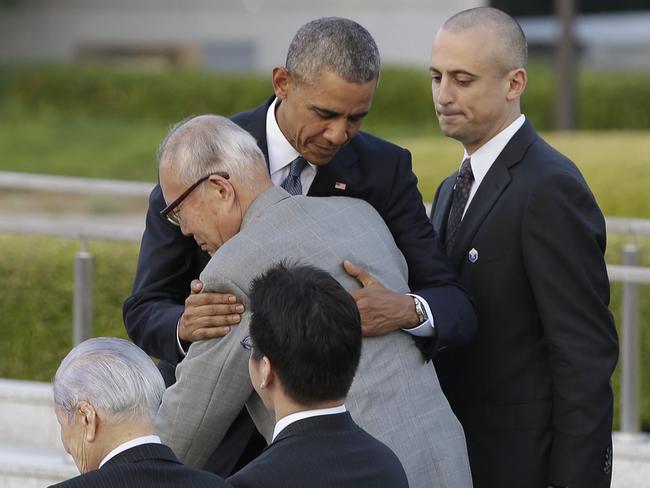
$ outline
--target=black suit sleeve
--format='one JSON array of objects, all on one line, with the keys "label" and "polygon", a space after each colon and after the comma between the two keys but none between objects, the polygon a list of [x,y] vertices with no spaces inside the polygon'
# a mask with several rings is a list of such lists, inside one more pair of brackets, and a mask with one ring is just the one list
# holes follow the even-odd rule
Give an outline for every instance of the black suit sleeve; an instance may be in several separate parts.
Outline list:
[{"label": "black suit sleeve", "polygon": [[476,331],[477,321],[473,305],[467,293],[460,285],[450,263],[426,214],[421,195],[417,188],[417,178],[411,168],[411,157],[408,151],[402,149],[400,161],[392,178],[392,187],[383,217],[407,262],[409,274],[409,286],[412,291],[426,300],[432,311],[436,333],[436,340],[416,338],[418,345],[424,354],[430,358],[444,348],[461,346],[469,341]]},{"label": "black suit sleeve", "polygon": [[610,477],[607,471],[607,456],[611,460],[612,393],[610,379],[618,357],[617,337],[612,316],[608,309],[609,297],[609,284],[604,261],[605,235],[604,219],[585,183],[573,175],[559,174],[540,183],[529,199],[522,228],[524,262],[538,309],[548,349],[552,383],[553,405],[553,442],[550,459],[548,485],[590,487],[608,487]]},{"label": "black suit sleeve", "polygon": [[207,260],[207,255],[199,250],[193,239],[183,236],[179,229],[162,218],[159,213],[165,204],[160,187],[156,185],[150,196],[145,229],[141,244],[133,293],[123,303],[123,318],[128,333],[133,342],[149,354],[175,365],[181,360],[182,356],[177,346],[176,331],[178,321],[183,312],[185,299],[189,293],[189,285],[192,279],[198,278],[200,271]]}]

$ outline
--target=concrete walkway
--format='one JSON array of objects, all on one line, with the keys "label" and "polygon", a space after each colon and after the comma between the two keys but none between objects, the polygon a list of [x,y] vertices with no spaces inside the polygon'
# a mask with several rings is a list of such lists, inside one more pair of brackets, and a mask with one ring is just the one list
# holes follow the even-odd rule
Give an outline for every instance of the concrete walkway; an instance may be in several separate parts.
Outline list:
[{"label": "concrete walkway", "polygon": [[[59,434],[59,427],[52,409],[52,389],[50,384],[44,383],[0,379],[0,486],[4,488],[41,488],[77,475],[78,472],[71,458],[64,451],[61,445]],[[645,434],[632,435],[615,432],[614,437],[613,488],[650,488],[650,435]]]}]

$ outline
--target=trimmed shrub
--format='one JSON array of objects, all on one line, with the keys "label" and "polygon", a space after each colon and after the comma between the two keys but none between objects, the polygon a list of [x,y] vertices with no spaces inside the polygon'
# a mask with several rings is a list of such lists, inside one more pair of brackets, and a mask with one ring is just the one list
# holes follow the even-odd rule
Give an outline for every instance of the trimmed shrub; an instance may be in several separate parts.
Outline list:
[{"label": "trimmed shrub", "polygon": [[[0,307],[2,311],[3,339],[0,343],[0,377],[50,382],[59,363],[72,346],[72,324],[73,258],[79,247],[77,242],[58,239],[0,235],[0,277]],[[106,243],[91,243],[90,250],[95,256],[94,279],[94,336],[112,336],[127,337],[122,321],[121,306],[124,298],[130,294],[135,271],[138,248],[136,244]],[[650,287],[645,286],[641,293],[641,372],[650,372]],[[650,376],[642,374],[642,423],[645,430],[650,432]],[[610,241],[607,256],[608,263],[620,262],[621,251],[626,239],[614,236]],[[616,320],[620,322],[621,284],[613,284],[611,309]],[[620,402],[620,362],[613,379],[615,398],[615,426],[618,426]],[[650,239],[638,239],[645,251],[650,250]],[[650,265],[650,253],[646,252],[642,256],[644,266]]]},{"label": "trimmed shrub", "polygon": [[258,76],[219,75],[198,71],[148,71],[100,66],[83,66],[53,65],[55,66],[15,67],[0,78],[2,101],[9,101],[23,110],[68,113],[74,115],[134,119],[155,119],[169,121],[177,121],[193,114],[216,113],[228,115],[256,106],[273,92],[269,78]]},{"label": "trimmed shrub", "polygon": [[[2,313],[2,331],[3,339],[0,343],[0,377],[50,382],[58,365],[72,346],[73,258],[79,248],[78,242],[57,239],[0,235],[0,277],[0,309]],[[93,335],[127,337],[121,314],[121,303],[130,292],[133,282],[138,249],[137,244],[91,243],[90,250],[95,256],[93,297],[94,303]]]},{"label": "trimmed shrub", "polygon": [[[152,119],[174,122],[193,114],[212,113],[228,115],[257,106],[273,93],[268,75],[232,75],[198,71],[149,71],[101,66],[52,65],[31,67],[4,67],[0,72],[0,106],[32,112],[39,111],[128,119]],[[650,97],[650,74],[582,72],[579,77],[577,122],[579,129],[593,129],[650,128],[650,114],[646,102]],[[429,75],[426,69],[388,68],[383,69],[378,90],[366,125],[368,129],[396,127],[404,131],[428,131],[436,125],[432,107]],[[553,130],[553,72],[545,65],[532,63],[529,69],[529,85],[522,100],[523,111],[528,115],[538,130]]]}]

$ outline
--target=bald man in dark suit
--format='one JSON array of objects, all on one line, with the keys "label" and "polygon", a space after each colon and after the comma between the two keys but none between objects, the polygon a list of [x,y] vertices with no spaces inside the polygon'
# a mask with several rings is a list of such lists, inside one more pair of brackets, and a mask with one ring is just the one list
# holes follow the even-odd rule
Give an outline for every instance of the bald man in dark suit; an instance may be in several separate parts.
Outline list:
[{"label": "bald man in dark suit", "polygon": [[592,193],[576,165],[541,139],[521,111],[519,101],[527,82],[525,36],[514,19],[494,8],[476,8],[456,14],[438,32],[433,43],[431,67],[433,98],[442,132],[464,144],[464,156],[458,172],[444,181],[437,191],[432,213],[432,223],[443,239],[454,267],[464,285],[474,297],[479,320],[478,335],[465,348],[440,354],[435,361],[441,385],[465,431],[475,487],[544,488],[548,486],[602,488],[610,486],[612,459],[612,395],[610,380],[618,358],[617,336],[609,306],[609,285],[605,262],[605,221]]}]

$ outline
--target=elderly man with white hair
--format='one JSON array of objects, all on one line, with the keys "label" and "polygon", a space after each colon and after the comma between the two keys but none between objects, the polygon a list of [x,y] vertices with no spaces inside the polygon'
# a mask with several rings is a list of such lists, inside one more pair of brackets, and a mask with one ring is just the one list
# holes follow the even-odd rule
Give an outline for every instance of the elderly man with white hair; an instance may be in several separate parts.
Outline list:
[{"label": "elderly man with white hair", "polygon": [[94,338],[86,341],[75,347],[63,360],[56,373],[54,383],[54,400],[56,417],[61,427],[61,438],[65,449],[73,458],[81,475],[58,484],[54,487],[90,487],[97,488],[113,486],[128,487],[228,487],[227,483],[215,475],[188,467],[180,463],[173,453],[154,433],[153,420],[160,404],[165,387],[162,377],[150,358],[139,348],[126,340],[115,338]]}]

